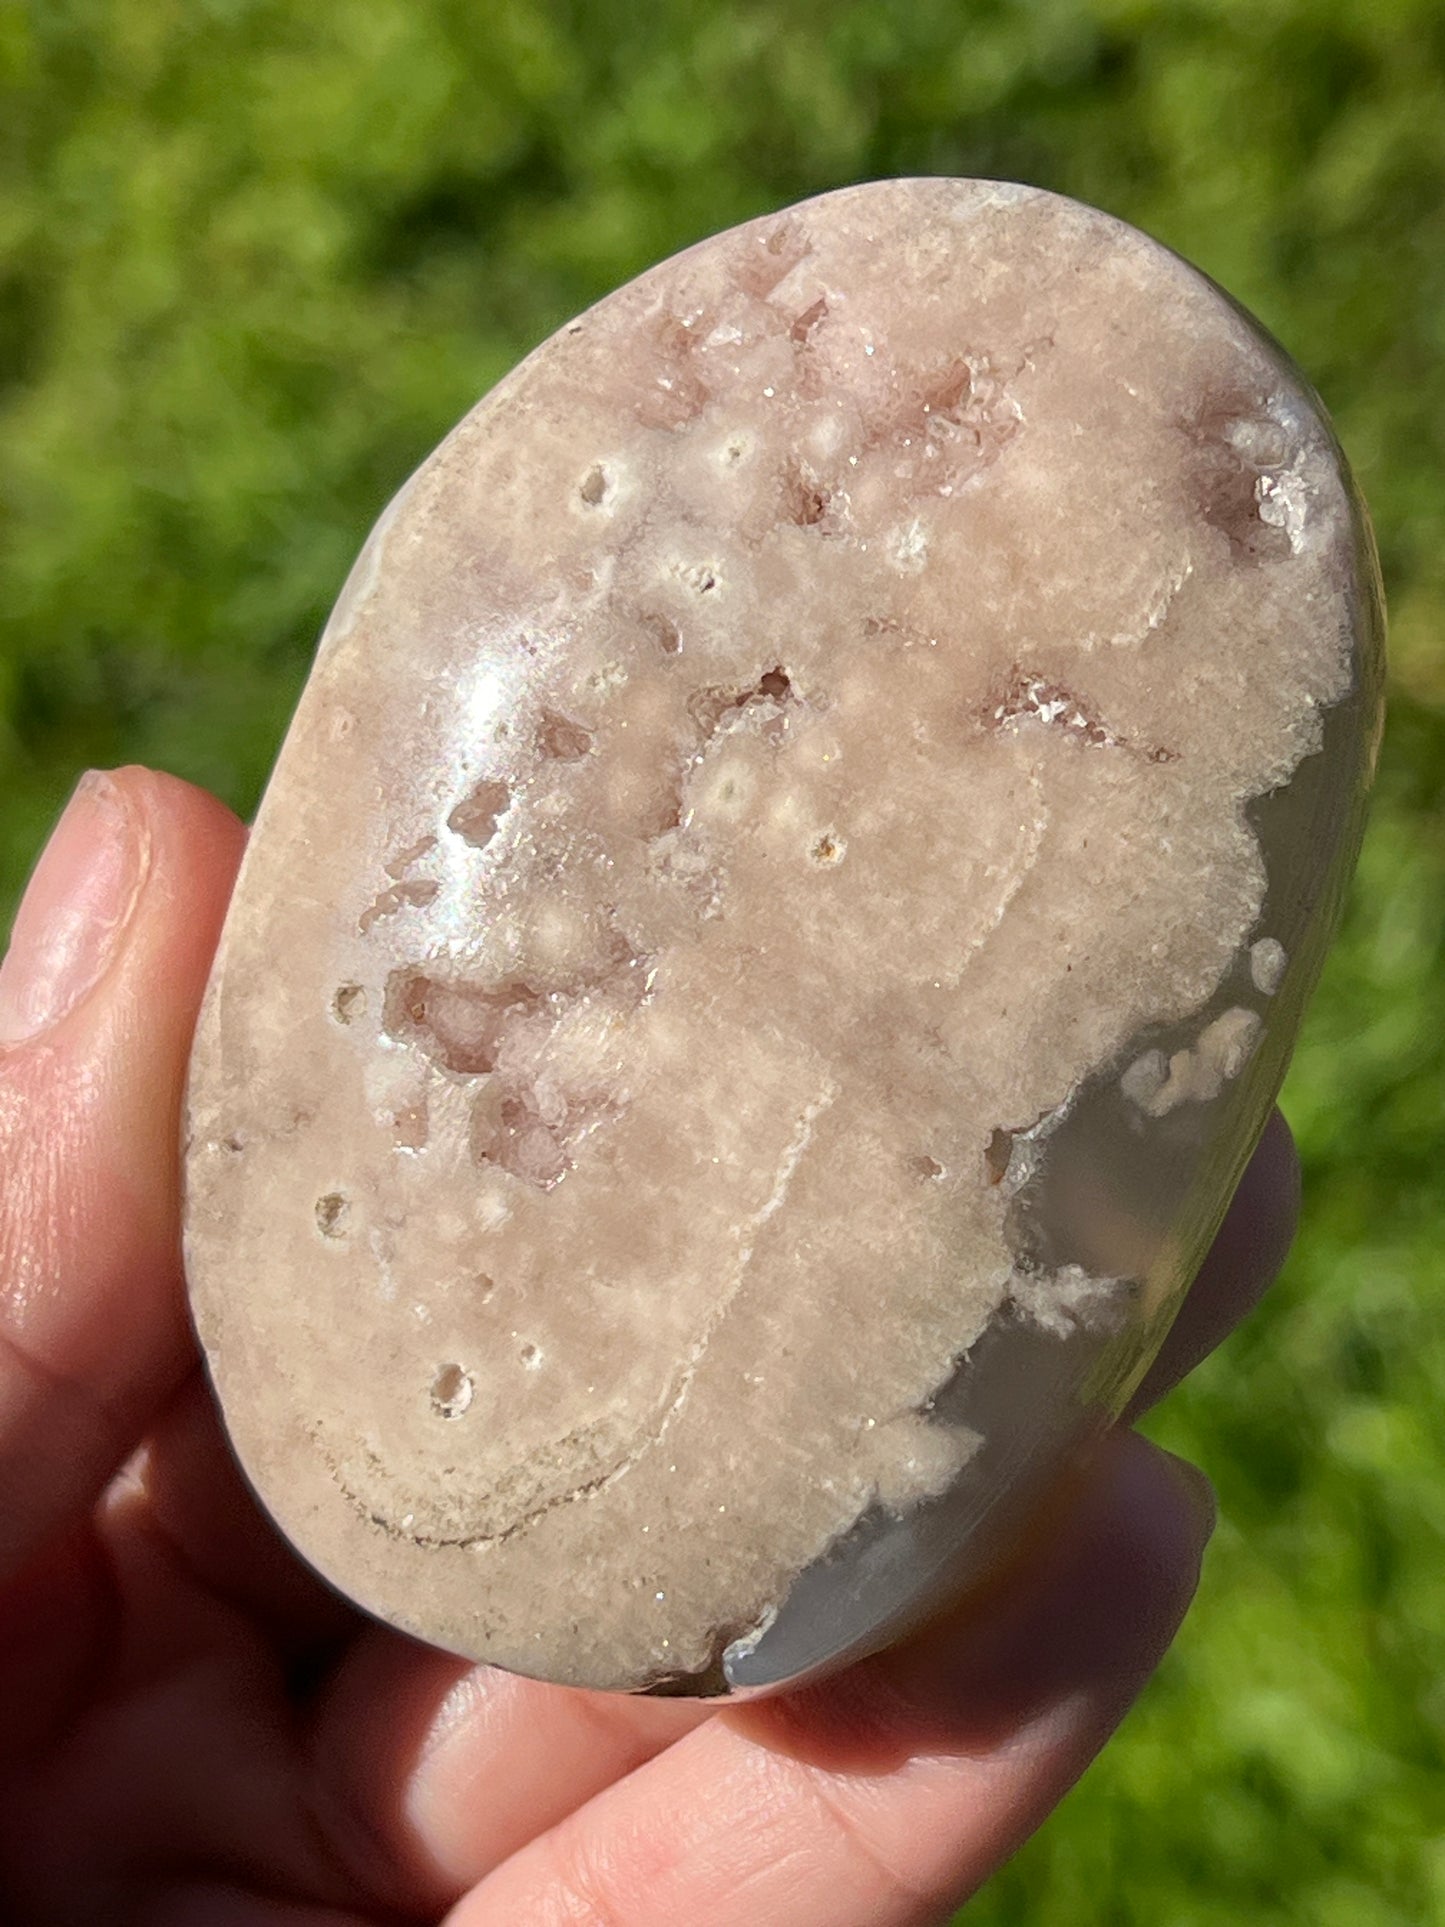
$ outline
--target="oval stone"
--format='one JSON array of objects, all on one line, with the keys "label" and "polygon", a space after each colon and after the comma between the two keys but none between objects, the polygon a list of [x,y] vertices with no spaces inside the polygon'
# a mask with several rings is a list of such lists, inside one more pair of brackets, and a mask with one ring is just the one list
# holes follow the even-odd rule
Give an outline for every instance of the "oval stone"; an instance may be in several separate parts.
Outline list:
[{"label": "oval stone", "polygon": [[1381,615],[1368,527],[1318,402],[1278,348],[1199,272],[1106,215],[1022,186],[929,179],[854,187],[716,237],[642,276],[546,342],[462,422],[387,508],[343,591],[257,821],[201,1020],[190,1087],[186,1248],[196,1323],[240,1464],[297,1550],[361,1606],[430,1641],[531,1675],[588,1686],[702,1694],[780,1686],[879,1646],[991,1569],[1137,1382],[1168,1326],[1267,1114],[1355,852],[1379,724]]}]

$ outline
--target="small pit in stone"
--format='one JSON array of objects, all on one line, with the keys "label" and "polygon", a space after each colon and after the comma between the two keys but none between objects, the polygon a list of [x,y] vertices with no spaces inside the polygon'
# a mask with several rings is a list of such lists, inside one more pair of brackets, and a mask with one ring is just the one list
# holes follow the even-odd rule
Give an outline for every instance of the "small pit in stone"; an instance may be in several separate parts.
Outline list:
[{"label": "small pit in stone", "polygon": [[754,704],[768,704],[779,708],[795,700],[792,683],[785,669],[779,665],[763,673],[753,685],[742,690],[730,689],[725,686],[709,685],[696,690],[688,699],[687,708],[694,723],[705,736],[712,735]]},{"label": "small pit in stone", "polygon": [[405,967],[393,972],[387,986],[384,1023],[388,1034],[400,1041],[417,1042],[450,1071],[473,1075],[493,1071],[504,1035],[510,1025],[534,1014],[546,1001],[543,993],[526,982],[512,979],[496,985],[446,981],[419,969]]},{"label": "small pit in stone", "polygon": [[540,1348],[532,1343],[526,1343],[521,1346],[519,1354],[520,1360],[525,1369],[534,1370],[540,1365],[542,1356]]},{"label": "small pit in stone", "polygon": [[566,1145],[565,1119],[562,1128],[543,1120],[526,1096],[513,1092],[500,1096],[498,1102],[480,1104],[472,1117],[471,1150],[476,1162],[494,1165],[537,1190],[550,1191],[571,1168]]},{"label": "small pit in stone", "polygon": [[325,1238],[338,1239],[345,1235],[351,1212],[350,1201],[341,1192],[332,1192],[319,1197],[315,1206],[315,1217],[318,1229]]},{"label": "small pit in stone", "polygon": [[430,1399],[432,1411],[444,1420],[459,1420],[472,1403],[474,1388],[472,1379],[458,1364],[452,1363],[443,1366],[436,1375],[431,1386]]},{"label": "small pit in stone", "polygon": [[812,528],[822,525],[828,517],[831,495],[805,467],[797,466],[785,470],[783,477],[783,509],[786,517],[794,526]]},{"label": "small pit in stone", "polygon": [[1023,723],[1035,723],[1057,729],[1088,747],[1127,748],[1125,741],[1109,728],[1085,698],[1068,688],[1015,664],[1006,685],[983,708],[982,719],[990,729],[1001,730]]},{"label": "small pit in stone", "polygon": [[1001,1183],[1007,1172],[1011,1159],[1013,1144],[1013,1133],[997,1128],[991,1134],[984,1156],[987,1178],[990,1186]]},{"label": "small pit in stone", "polygon": [[509,808],[512,800],[509,787],[505,782],[485,778],[478,781],[452,811],[447,820],[447,827],[473,848],[483,849],[494,835],[499,821]]},{"label": "small pit in stone", "polygon": [[827,317],[828,307],[825,297],[820,297],[807,308],[797,315],[790,326],[789,333],[791,340],[798,344],[806,343],[817,326]]},{"label": "small pit in stone", "polygon": [[339,1024],[348,1025],[364,1017],[367,1003],[365,989],[359,984],[347,984],[338,988],[332,1000],[332,1015]]},{"label": "small pit in stone", "polygon": [[514,1089],[487,1091],[473,1113],[470,1150],[479,1163],[493,1165],[535,1189],[549,1192],[572,1170],[576,1148],[592,1131],[616,1116],[616,1108],[606,1093],[595,1090],[572,1091],[548,1105],[548,1115],[543,1117],[534,1093]]},{"label": "small pit in stone", "polygon": [[637,622],[642,635],[650,646],[666,656],[673,656],[679,654],[683,645],[682,632],[676,620],[671,616],[656,610],[643,610],[637,611]]},{"label": "small pit in stone", "polygon": [[359,933],[365,935],[378,921],[395,916],[410,908],[422,908],[434,901],[440,890],[440,882],[434,878],[411,878],[394,882],[377,896],[359,917],[357,927]]},{"label": "small pit in stone", "polygon": [[1185,427],[1197,450],[1194,481],[1199,511],[1206,523],[1224,534],[1238,557],[1265,563],[1286,557],[1292,552],[1287,529],[1265,521],[1260,512],[1264,495],[1285,453],[1279,425],[1272,420],[1262,397],[1233,394],[1217,397],[1202,405]]},{"label": "small pit in stone", "polygon": [[810,859],[815,865],[825,868],[834,867],[842,861],[846,848],[844,840],[830,831],[824,833],[815,840],[810,849]]},{"label": "small pit in stone", "polygon": [[579,487],[579,495],[584,504],[593,507],[601,506],[609,495],[611,488],[610,479],[602,464],[595,464],[588,470]]},{"label": "small pit in stone", "polygon": [[588,754],[593,742],[592,733],[579,723],[555,710],[543,709],[536,733],[536,746],[539,754],[547,759],[567,762],[580,760]]},{"label": "small pit in stone", "polygon": [[926,462],[944,460],[953,486],[994,463],[1021,429],[1022,415],[1007,389],[1004,374],[991,355],[982,351],[955,358],[922,375],[919,387],[901,398],[874,430],[875,439],[891,437],[897,446]]},{"label": "small pit in stone", "polygon": [[394,881],[402,879],[413,866],[436,847],[436,837],[429,833],[397,852],[384,866],[387,876]]},{"label": "small pit in stone", "polygon": [[674,433],[695,419],[707,405],[710,395],[700,358],[701,338],[707,330],[694,325],[701,317],[686,319],[665,310],[649,327],[647,351],[640,355],[638,366],[649,371],[635,407],[636,419],[646,428]]},{"label": "small pit in stone", "polygon": [[910,1160],[910,1168],[914,1176],[924,1182],[936,1182],[945,1176],[945,1167],[940,1161],[931,1155],[924,1154],[916,1156]]}]

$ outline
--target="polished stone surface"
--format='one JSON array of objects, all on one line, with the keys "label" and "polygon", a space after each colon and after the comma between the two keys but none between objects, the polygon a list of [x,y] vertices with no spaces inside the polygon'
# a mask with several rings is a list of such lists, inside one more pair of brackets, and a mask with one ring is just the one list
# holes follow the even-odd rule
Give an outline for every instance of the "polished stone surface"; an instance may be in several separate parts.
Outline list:
[{"label": "polished stone surface", "polygon": [[187,1252],[196,1319],[236,1450],[265,1503],[305,1555],[360,1603],[428,1639],[535,1675],[589,1685],[697,1692],[776,1685],[876,1644],[983,1571],[1149,1362],[1266,1114],[1353,855],[1378,724],[1379,616],[1370,540],[1317,402],[1275,346],[1196,271],[1109,217],[1031,189],[930,179],[853,188],[709,240],[624,288],[544,344],[459,426],[384,514],[342,594],[260,815],[199,1030],[189,1108]]}]

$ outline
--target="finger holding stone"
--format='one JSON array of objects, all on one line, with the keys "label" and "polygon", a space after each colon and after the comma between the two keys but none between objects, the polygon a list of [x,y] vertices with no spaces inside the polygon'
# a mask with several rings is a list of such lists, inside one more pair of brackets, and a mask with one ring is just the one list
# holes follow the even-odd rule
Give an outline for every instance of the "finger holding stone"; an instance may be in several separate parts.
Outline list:
[{"label": "finger holding stone", "polygon": [[0,974],[0,1581],[70,1513],[94,1497],[194,1359],[180,1277],[177,1149],[181,1097],[192,1030],[245,835],[241,824],[217,800],[169,776],[133,768],[83,778],[35,869]]},{"label": "finger holding stone", "polygon": [[[722,1748],[730,1760],[743,1735],[762,1801],[774,1774],[787,1780],[792,1770],[768,1765],[775,1751],[865,1758],[881,1773],[883,1754],[956,1749],[962,1721],[979,1756],[1005,1750],[1017,1721],[1090,1669],[1112,1678],[1127,1653],[1141,1675],[1182,1610],[1194,1568],[1169,1538],[1177,1512],[1205,1515],[1197,1476],[1136,1440],[1105,1445],[1104,1469],[1068,1507],[1072,1516],[1062,1535],[1036,1535],[1035,1549],[1061,1538],[1076,1549],[1041,1579],[1027,1556],[983,1599],[954,1613],[923,1638],[806,1690],[721,1715],[726,1740],[710,1741],[696,1730],[715,1722],[705,1702],[613,1696],[557,1687],[449,1657],[378,1627],[357,1641],[321,1704],[311,1741],[313,1808],[325,1826],[337,1814],[405,1867],[418,1895],[440,1907],[494,1874],[506,1897],[491,1911],[459,1912],[456,1924],[551,1917],[550,1874],[536,1871],[573,1833],[575,1812],[593,1816],[644,1772],[656,1776],[659,1826],[666,1833],[675,1796],[707,1803],[700,1783],[711,1767],[687,1766],[678,1795],[669,1764],[678,1748]],[[1060,1641],[1057,1621],[1070,1621],[1079,1566],[1108,1593],[1086,1636]],[[1117,1644],[1090,1644],[1102,1623],[1113,1627],[1117,1593],[1139,1594],[1121,1620]],[[997,1681],[990,1654],[1024,1652],[1036,1624],[1038,1647]],[[543,1886],[513,1889],[506,1861],[518,1853]],[[599,1916],[633,1920],[629,1887],[598,1908]],[[1058,1747],[1036,1769],[1065,1772]],[[695,1832],[707,1817],[682,1813],[678,1824]],[[674,1894],[677,1912],[655,1917],[697,1919]],[[1070,1728],[1071,1760],[1082,1743]]]},{"label": "finger holding stone", "polygon": [[[423,1650],[378,1630],[366,1635],[332,1691],[315,1757],[331,1778],[324,1797],[366,1812],[374,1829],[423,1870],[428,1891],[439,1901],[480,1880],[506,1856],[616,1779],[652,1758],[702,1722],[701,1708],[558,1689]],[[1288,1128],[1276,1112],[1261,1140],[1177,1325],[1135,1401],[1139,1411],[1163,1396],[1246,1316],[1275,1276],[1293,1234],[1298,1207],[1298,1168]],[[892,1662],[885,1657],[775,1706],[808,1708],[806,1717],[845,1722]],[[762,1708],[738,1714],[744,1722],[776,1720],[780,1715]],[[1006,1598],[1014,1588],[1011,1576],[1000,1582]]]},{"label": "finger holding stone", "polygon": [[512,1854],[608,1786],[667,1748],[712,1716],[706,1702],[611,1695],[556,1686],[466,1662],[377,1626],[354,1643],[320,1704],[310,1742],[312,1805],[323,1825],[335,1824],[374,1843],[405,1872],[421,1901],[441,1910]]},{"label": "finger holding stone", "polygon": [[1288,1125],[1276,1109],[1270,1119],[1196,1279],[1155,1360],[1131,1402],[1126,1417],[1130,1421],[1149,1409],[1211,1353],[1256,1306],[1282,1267],[1297,1227],[1300,1199],[1299,1161]]},{"label": "finger holding stone", "polygon": [[1128,1433],[1107,1441],[1086,1487],[1049,1547],[988,1599],[819,1687],[721,1715],[611,1787],[508,1861],[457,1906],[447,1927],[484,1927],[521,1920],[544,1927],[585,1918],[717,1927],[745,1918],[816,1927],[867,1921],[870,1927],[925,1927],[976,1889],[1041,1821],[1105,1741],[1167,1646],[1192,1595],[1214,1511],[1200,1475]]},{"label": "finger holding stone", "polygon": [[223,1436],[215,1400],[200,1368],[189,1376],[158,1417],[127,1469],[131,1488],[151,1524],[181,1553],[188,1572],[218,1597],[241,1609],[285,1654],[305,1668],[337,1652],[369,1622],[299,1559],[247,1487]]}]

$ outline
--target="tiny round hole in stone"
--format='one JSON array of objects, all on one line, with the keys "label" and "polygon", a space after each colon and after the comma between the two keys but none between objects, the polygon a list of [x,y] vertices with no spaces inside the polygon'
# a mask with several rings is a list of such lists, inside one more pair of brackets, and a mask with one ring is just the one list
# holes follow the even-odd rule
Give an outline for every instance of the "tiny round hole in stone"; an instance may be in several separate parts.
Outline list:
[{"label": "tiny round hole in stone", "polygon": [[350,1202],[342,1193],[334,1192],[322,1195],[317,1201],[315,1208],[316,1223],[323,1236],[330,1238],[339,1238],[344,1236],[351,1209]]},{"label": "tiny round hole in stone", "polygon": [[430,1397],[433,1411],[442,1419],[457,1420],[464,1414],[472,1402],[474,1391],[473,1380],[459,1365],[452,1363],[441,1367],[432,1383]]}]

